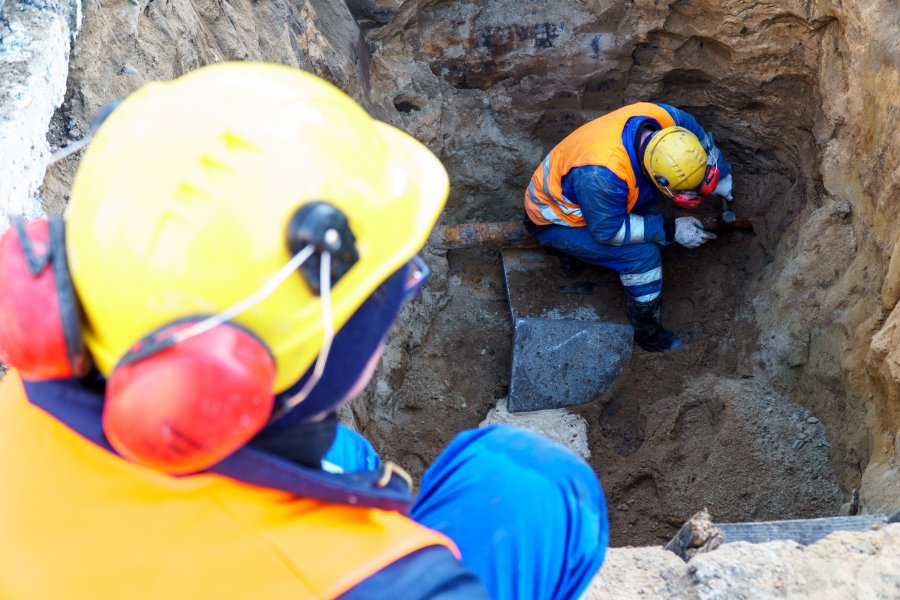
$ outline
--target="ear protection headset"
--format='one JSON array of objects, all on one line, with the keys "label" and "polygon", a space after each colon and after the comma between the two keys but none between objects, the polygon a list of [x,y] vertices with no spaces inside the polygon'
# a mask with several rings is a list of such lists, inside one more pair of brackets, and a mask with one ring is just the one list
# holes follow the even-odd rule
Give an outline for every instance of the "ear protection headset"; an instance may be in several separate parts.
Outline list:
[{"label": "ear protection headset", "polygon": [[0,359],[17,368],[26,379],[48,379],[83,376],[91,369],[88,353],[79,333],[80,311],[65,259],[65,228],[61,217],[26,222],[18,218],[0,240]]},{"label": "ear protection headset", "polygon": [[704,148],[707,153],[706,169],[701,184],[694,190],[679,191],[675,192],[669,189],[669,182],[667,178],[661,175],[655,176],[656,183],[671,196],[674,203],[680,207],[692,209],[699,206],[703,197],[712,195],[718,185],[720,174],[717,164],[720,153],[713,141],[712,134],[708,133],[703,141]]},{"label": "ear protection headset", "polygon": [[699,187],[694,190],[672,192],[668,187],[669,183],[665,176],[657,175],[655,178],[660,187],[666,190],[676,205],[686,208],[696,208],[701,204],[702,197],[712,195],[718,184],[720,172],[717,166],[718,151],[714,147],[714,151],[708,151],[707,164],[705,173],[702,181]]},{"label": "ear protection headset", "polygon": [[[189,317],[163,325],[136,342],[121,358],[108,377],[102,425],[110,443],[119,454],[138,463],[173,474],[197,472],[219,462],[251,439],[270,420],[274,400],[273,389],[277,366],[271,352],[258,336],[232,319],[265,298],[297,270],[312,290],[321,297],[324,340],[312,376],[288,405],[288,409],[303,400],[321,376],[333,333],[330,305],[330,289],[358,260],[356,241],[345,215],[335,205],[316,200],[300,206],[288,223],[285,242],[293,257],[254,293],[216,315]],[[26,223],[18,219],[0,240],[0,358],[17,369],[25,379],[47,379],[83,376],[92,368],[80,331],[83,319],[67,263],[65,245],[65,223],[59,215]],[[315,253],[320,260],[307,262]]]}]

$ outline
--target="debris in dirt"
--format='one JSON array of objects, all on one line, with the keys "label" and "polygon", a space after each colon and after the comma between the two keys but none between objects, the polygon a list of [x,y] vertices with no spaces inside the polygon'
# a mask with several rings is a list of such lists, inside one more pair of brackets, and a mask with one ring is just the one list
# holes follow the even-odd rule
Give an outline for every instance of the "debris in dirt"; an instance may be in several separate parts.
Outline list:
[{"label": "debris in dirt", "polygon": [[713,524],[708,511],[704,508],[683,525],[676,535],[669,543],[665,545],[665,549],[675,554],[686,561],[699,553],[711,551],[720,545],[722,541],[722,534]]},{"label": "debris in dirt", "polygon": [[840,507],[839,514],[841,516],[852,516],[858,514],[859,510],[859,494],[858,489],[854,488],[851,494],[851,498],[850,502],[844,504]]},{"label": "debris in dirt", "polygon": [[[628,514],[613,510],[610,516],[612,545],[654,544],[670,540],[681,524],[699,507],[706,506],[724,521],[779,520],[835,515],[844,498],[832,472],[826,428],[807,424],[810,413],[760,380],[726,379],[711,373],[693,378],[673,393],[664,393],[682,373],[675,371],[671,364],[657,364],[633,358],[627,378],[602,402],[577,409],[591,423],[600,424],[590,431],[594,464],[600,473],[610,506],[616,507],[626,499],[637,498]],[[638,526],[627,531],[625,527],[634,514],[639,516]],[[803,443],[793,447],[804,428],[809,430]],[[647,389],[660,390],[654,394],[641,393]]]},{"label": "debris in dirt", "polygon": [[813,416],[814,417],[810,417],[807,419],[807,423],[814,424],[815,424],[819,423],[819,419]]}]

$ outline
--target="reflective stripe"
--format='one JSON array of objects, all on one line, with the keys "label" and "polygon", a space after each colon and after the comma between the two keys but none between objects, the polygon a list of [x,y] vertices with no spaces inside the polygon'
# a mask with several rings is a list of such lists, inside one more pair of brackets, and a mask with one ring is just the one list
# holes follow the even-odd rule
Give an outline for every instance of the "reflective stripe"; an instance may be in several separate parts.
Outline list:
[{"label": "reflective stripe", "polygon": [[542,166],[544,174],[543,181],[543,189],[546,196],[553,199],[553,195],[550,193],[549,186],[550,162],[552,152],[548,153],[543,161]]},{"label": "reflective stripe", "polygon": [[538,205],[542,216],[551,223],[557,225],[566,226],[570,226],[572,225],[557,215],[548,204],[541,203]]},{"label": "reflective stripe", "polygon": [[[538,208],[542,216],[552,224],[566,226],[571,226],[571,223],[560,217],[549,204],[542,201],[537,195],[533,180],[529,185],[528,192],[532,201]],[[582,211],[579,206],[571,207],[558,201],[549,191],[550,155],[549,152],[542,163],[543,172],[543,186],[545,195],[553,201],[563,214],[582,217]]]},{"label": "reflective stripe", "polygon": [[534,184],[533,182],[529,184],[528,190],[532,201],[538,208],[541,214],[546,220],[555,225],[570,226],[570,224],[560,217],[548,204],[544,203],[537,197]]},{"label": "reflective stripe", "polygon": [[662,279],[662,274],[661,267],[657,267],[646,272],[635,274],[621,274],[620,277],[623,286],[629,287],[648,284]]},{"label": "reflective stripe", "polygon": [[634,298],[635,302],[644,303],[650,302],[656,299],[662,292],[656,292],[649,294],[645,295]]},{"label": "reflective stripe", "polygon": [[640,243],[645,241],[644,236],[645,236],[644,221],[644,217],[637,215],[629,215],[631,231],[630,243]]},{"label": "reflective stripe", "polygon": [[623,222],[620,228],[615,236],[606,243],[615,246],[619,246],[624,243],[628,222],[627,220],[623,220]]},{"label": "reflective stripe", "polygon": [[582,212],[580,207],[569,207],[565,205],[557,203],[561,210],[566,214],[573,214],[577,216],[582,216]]},{"label": "reflective stripe", "polygon": [[[644,238],[645,234],[643,217],[638,215],[629,215],[628,219],[624,220],[618,231],[614,237],[605,243],[614,246],[620,246],[627,243],[641,243],[645,241]],[[630,231],[630,236],[626,239],[626,235]]]}]

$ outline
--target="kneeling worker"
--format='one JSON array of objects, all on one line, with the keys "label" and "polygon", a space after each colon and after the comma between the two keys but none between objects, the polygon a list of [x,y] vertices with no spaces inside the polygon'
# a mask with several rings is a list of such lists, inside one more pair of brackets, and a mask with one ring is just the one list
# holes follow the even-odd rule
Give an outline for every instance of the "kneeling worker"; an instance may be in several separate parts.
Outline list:
[{"label": "kneeling worker", "polygon": [[660,246],[675,242],[693,249],[716,237],[694,217],[666,218],[655,209],[663,195],[686,209],[698,206],[702,197],[715,194],[732,200],[732,171],[714,144],[712,135],[705,132],[690,114],[665,104],[637,103],[619,109],[581,126],[550,151],[535,171],[524,194],[525,224],[531,234],[543,245],[592,264],[608,267],[618,272],[624,288],[626,311],[634,328],[634,341],[646,351],[656,352],[674,349],[684,344],[678,336],[662,327],[660,297],[662,285]]},{"label": "kneeling worker", "polygon": [[196,70],[172,82],[149,84],[122,102],[100,127],[77,172],[66,217],[14,223],[0,240],[0,357],[14,368],[0,381],[0,594],[1,598],[260,598],[273,599],[578,598],[598,570],[608,541],[603,494],[593,470],[570,451],[535,434],[507,426],[461,433],[426,472],[414,503],[407,475],[392,463],[380,461],[363,437],[337,424],[336,410],[367,384],[401,304],[424,282],[425,266],[416,256],[445,204],[448,177],[438,159],[413,138],[372,118],[340,90],[308,73],[274,64],[229,63]]}]

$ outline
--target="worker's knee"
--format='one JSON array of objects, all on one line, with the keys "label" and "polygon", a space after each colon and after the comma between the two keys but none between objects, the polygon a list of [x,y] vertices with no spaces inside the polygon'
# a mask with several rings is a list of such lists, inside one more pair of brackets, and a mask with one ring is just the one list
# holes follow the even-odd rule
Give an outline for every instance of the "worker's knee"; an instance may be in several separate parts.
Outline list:
[{"label": "worker's knee", "polygon": [[628,269],[621,271],[624,273],[639,273],[646,272],[661,266],[661,257],[660,246],[655,243],[642,243],[629,246],[631,263]]},{"label": "worker's knee", "polygon": [[586,485],[594,484],[599,492],[596,476],[590,466],[570,450],[546,437],[524,429],[508,425],[494,425],[492,426],[461,432],[443,453],[452,459],[466,456],[467,461],[477,461],[482,467],[494,469],[501,472],[509,468],[524,469],[553,481],[561,477],[573,477],[585,480]]},{"label": "worker's knee", "polygon": [[[592,468],[573,452],[541,435],[509,425],[496,425],[490,427],[467,431],[458,436],[425,474],[422,485],[423,496],[434,493],[433,488],[444,488],[448,494],[468,495],[467,503],[473,511],[478,503],[482,510],[495,512],[505,520],[516,521],[519,514],[523,523],[535,524],[534,516],[540,514],[544,520],[558,519],[566,524],[563,530],[591,537],[596,545],[606,546],[608,525],[605,501],[600,484]],[[427,497],[420,497],[420,502],[429,502]]]},{"label": "worker's knee", "polygon": [[448,535],[460,547],[465,565],[476,572],[495,597],[515,597],[502,591],[511,587],[519,589],[518,597],[563,598],[577,597],[600,567],[608,542],[608,519],[602,489],[592,468],[572,452],[542,436],[516,427],[501,425],[465,432],[458,436],[425,474],[420,495],[412,511],[413,519]]}]

